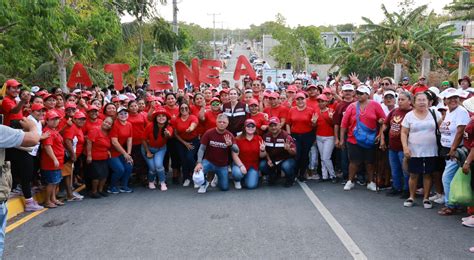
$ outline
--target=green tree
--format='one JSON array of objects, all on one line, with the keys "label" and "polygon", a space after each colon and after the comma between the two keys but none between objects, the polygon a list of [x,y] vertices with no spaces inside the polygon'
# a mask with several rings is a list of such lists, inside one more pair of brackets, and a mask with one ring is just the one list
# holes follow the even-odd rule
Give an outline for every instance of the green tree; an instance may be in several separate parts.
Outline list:
[{"label": "green tree", "polygon": [[454,1],[445,7],[444,9],[449,11],[453,16],[453,20],[474,20],[474,1],[470,0],[454,0]]}]

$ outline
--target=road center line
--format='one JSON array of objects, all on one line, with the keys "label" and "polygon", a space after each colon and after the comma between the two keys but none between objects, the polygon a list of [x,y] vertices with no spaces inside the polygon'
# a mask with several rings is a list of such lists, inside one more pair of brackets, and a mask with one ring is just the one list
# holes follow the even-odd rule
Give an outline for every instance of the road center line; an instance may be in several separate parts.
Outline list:
[{"label": "road center line", "polygon": [[307,185],[308,184],[297,181],[312,203],[322,216],[346,248],[353,257],[354,259],[361,260],[366,260],[367,258],[366,256],[340,224],[323,204],[319,199]]}]

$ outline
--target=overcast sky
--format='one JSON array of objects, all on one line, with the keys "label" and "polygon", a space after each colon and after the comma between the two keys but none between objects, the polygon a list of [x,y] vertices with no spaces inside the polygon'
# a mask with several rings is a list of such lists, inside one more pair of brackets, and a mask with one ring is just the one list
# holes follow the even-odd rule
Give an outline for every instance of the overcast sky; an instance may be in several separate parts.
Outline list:
[{"label": "overcast sky", "polygon": [[[222,15],[216,16],[216,22],[223,22],[223,28],[234,29],[239,28],[243,29],[247,28],[252,24],[258,25],[266,21],[274,20],[276,14],[281,13],[287,20],[287,24],[293,27],[299,25],[331,25],[348,23],[352,23],[358,25],[363,23],[361,17],[364,16],[369,18],[376,22],[380,22],[384,16],[381,7],[382,2],[390,12],[398,10],[398,4],[399,0],[293,0],[289,1],[277,0],[236,0],[232,1],[226,0],[178,0],[178,20],[201,25],[203,27],[212,27],[212,16],[207,15],[211,13],[219,13]],[[415,0],[415,5],[428,4],[429,9],[433,9],[438,13],[445,12],[441,9],[453,0]],[[159,13],[167,20],[172,20],[172,0],[168,0],[167,6],[159,6]],[[131,17],[123,17],[121,21],[126,22],[133,20]],[[216,28],[221,28],[221,23],[216,24]]]}]

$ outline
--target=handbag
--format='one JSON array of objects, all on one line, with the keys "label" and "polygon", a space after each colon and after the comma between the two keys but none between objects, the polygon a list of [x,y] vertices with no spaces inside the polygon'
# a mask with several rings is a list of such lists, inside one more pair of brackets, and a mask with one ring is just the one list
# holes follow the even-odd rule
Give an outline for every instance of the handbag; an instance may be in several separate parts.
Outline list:
[{"label": "handbag", "polygon": [[357,102],[356,107],[356,119],[357,121],[356,126],[354,129],[353,134],[356,140],[358,145],[365,148],[371,148],[375,147],[375,142],[377,135],[377,128],[373,129],[368,127],[363,123],[360,120],[360,107],[359,102]]},{"label": "handbag", "polygon": [[438,149],[438,156],[441,157],[445,157],[449,151],[449,148],[447,152],[444,152],[442,148],[441,141],[441,134],[439,128],[439,127],[434,110],[431,109],[429,110],[435,122],[435,129],[436,141]]}]

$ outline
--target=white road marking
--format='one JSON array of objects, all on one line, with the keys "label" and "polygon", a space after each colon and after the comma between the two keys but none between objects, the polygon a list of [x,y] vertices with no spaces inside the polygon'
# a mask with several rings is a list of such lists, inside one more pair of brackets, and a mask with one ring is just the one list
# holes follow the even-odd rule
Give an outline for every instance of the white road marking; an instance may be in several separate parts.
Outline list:
[{"label": "white road marking", "polygon": [[298,181],[299,184],[312,203],[322,216],[346,248],[354,259],[361,260],[366,260],[367,257],[352,239],[342,226],[334,217],[313,192],[306,184]]}]

